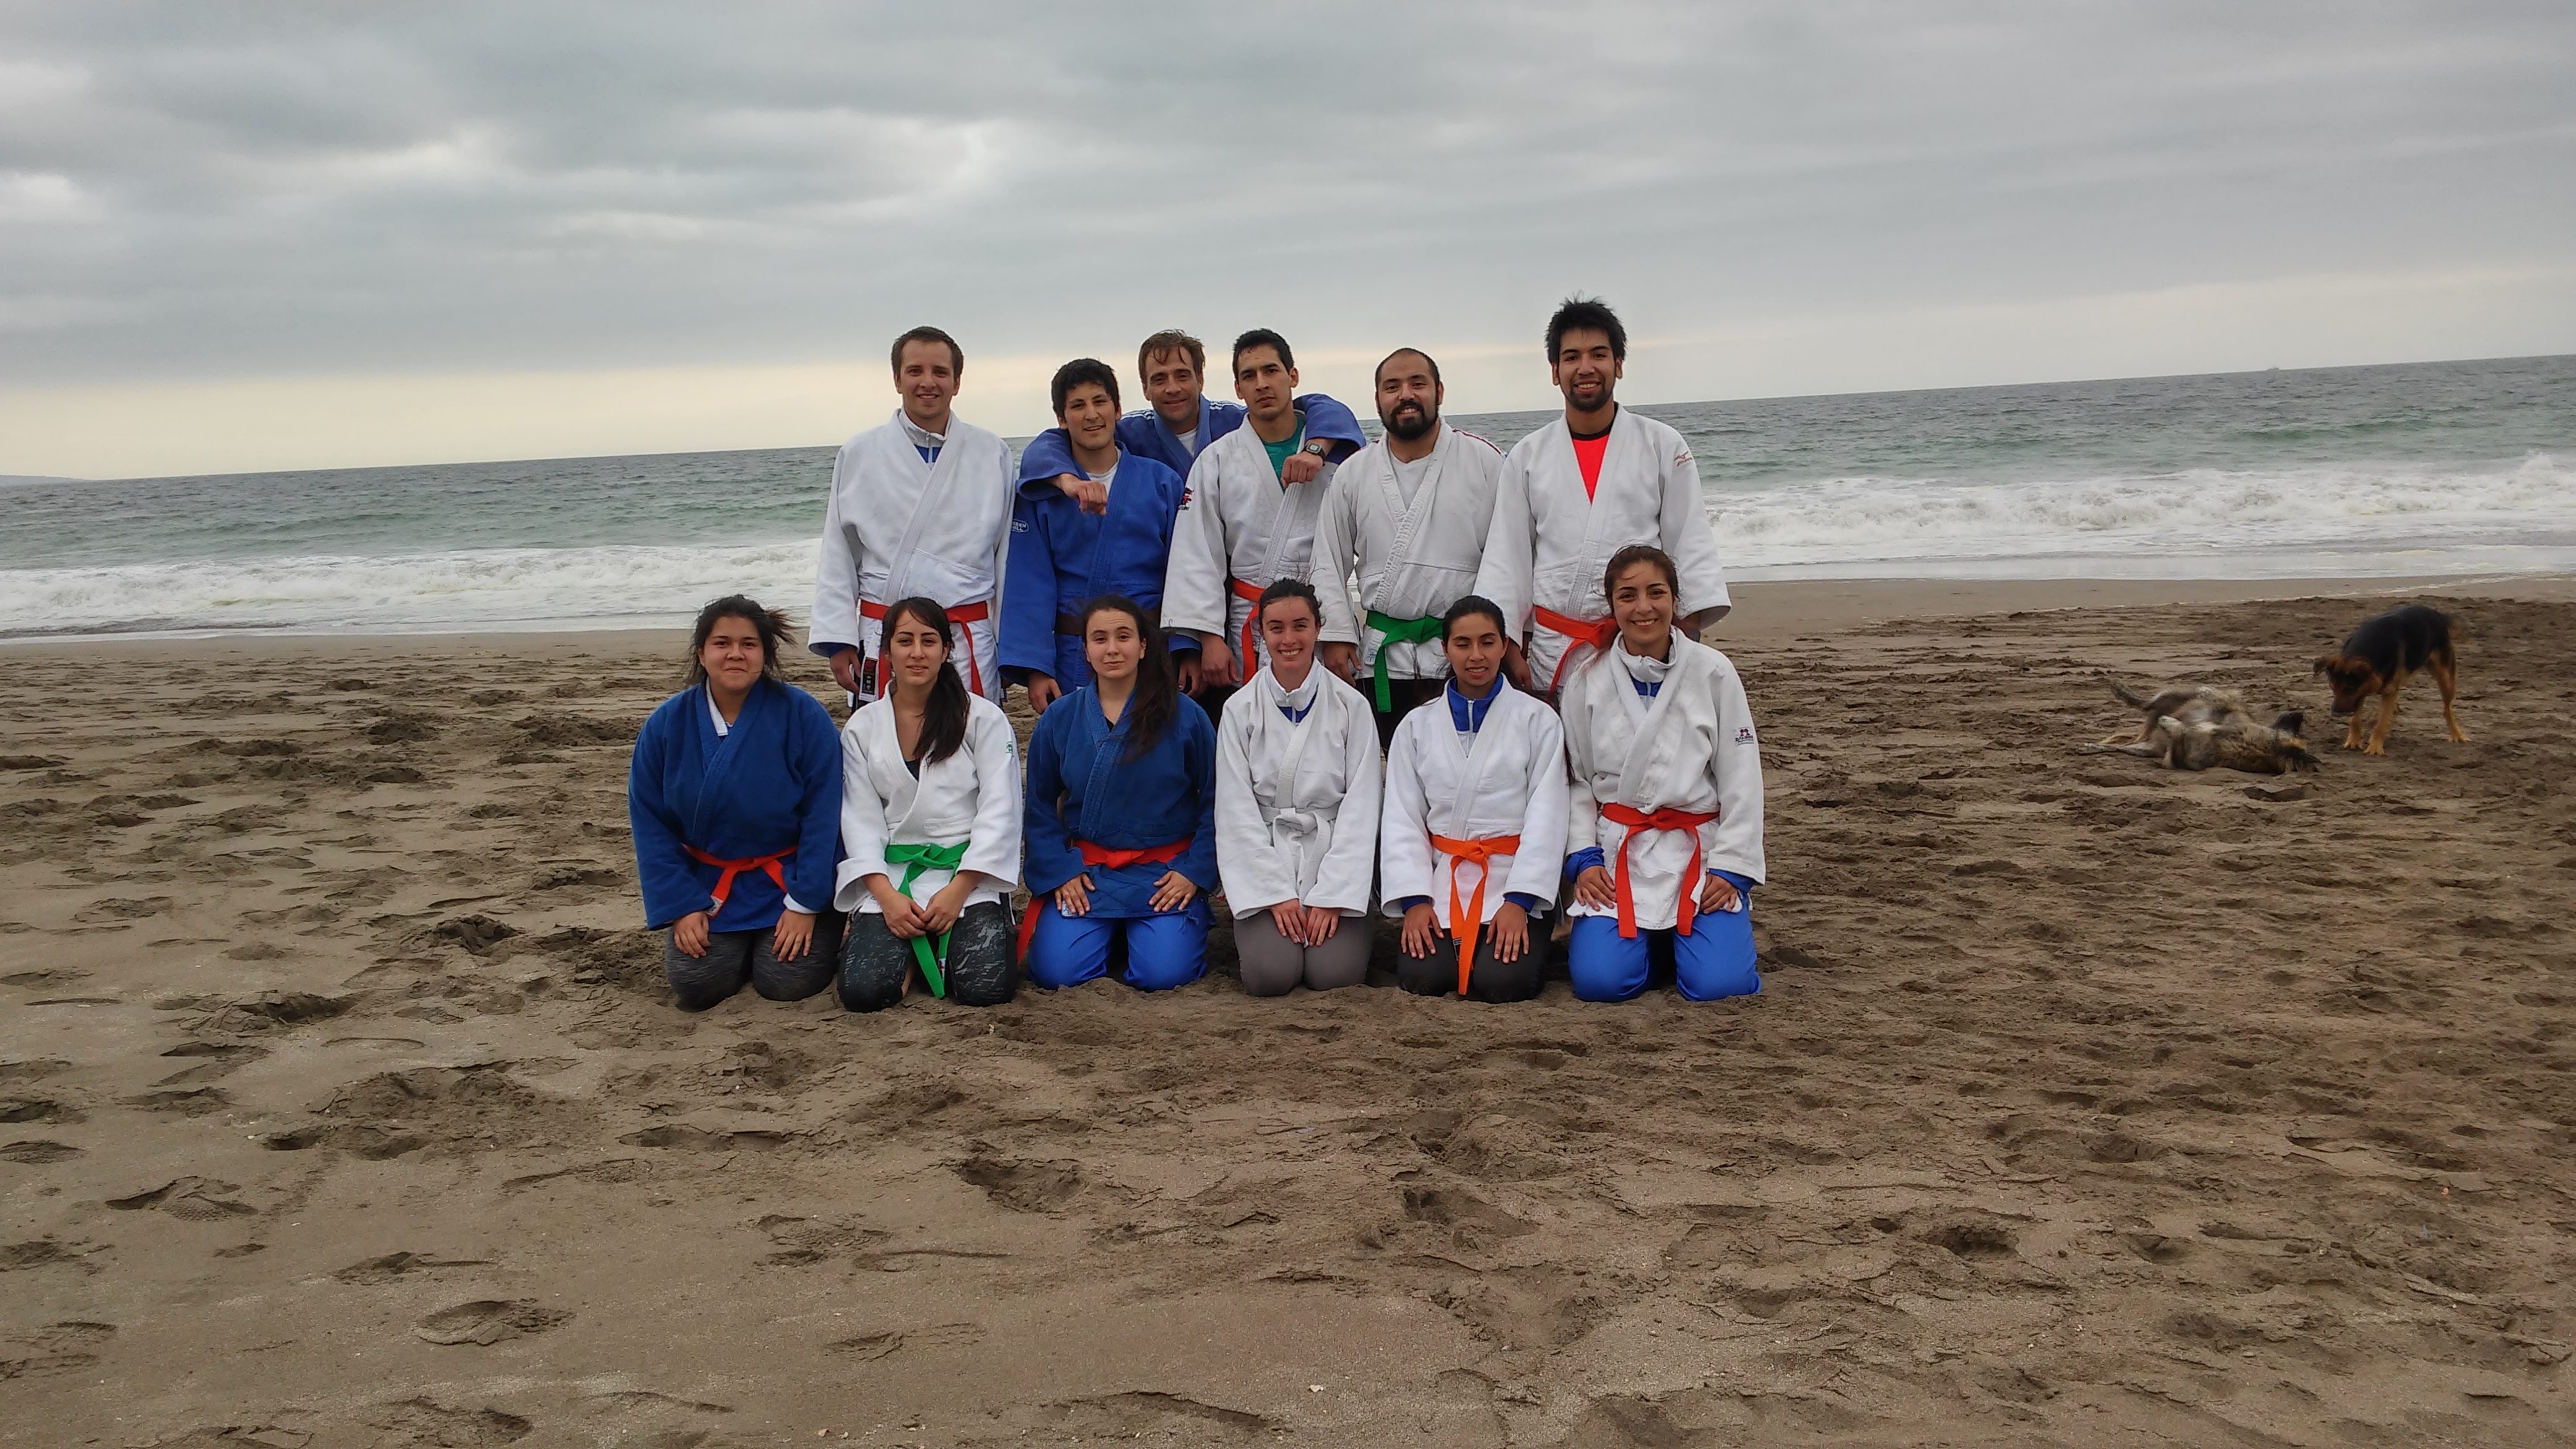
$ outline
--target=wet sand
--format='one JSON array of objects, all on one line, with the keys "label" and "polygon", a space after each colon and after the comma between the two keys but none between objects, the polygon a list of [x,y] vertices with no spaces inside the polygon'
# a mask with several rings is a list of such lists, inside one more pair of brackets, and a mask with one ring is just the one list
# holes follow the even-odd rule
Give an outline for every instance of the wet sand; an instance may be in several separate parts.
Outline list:
[{"label": "wet sand", "polygon": [[[2545,1443],[2576,1435],[2567,1383],[2576,1220],[2576,972],[2566,905],[2576,887],[2576,589],[2549,579],[2455,584],[1829,584],[1744,586],[1724,631],[1766,733],[1772,883],[1755,897],[1766,992],[1734,1003],[1577,1004],[1560,981],[1518,1008],[1421,1001],[1384,987],[1256,1002],[1226,974],[1158,999],[1104,984],[978,1012],[918,999],[873,1019],[743,997],[695,1018],[670,1008],[634,903],[621,786],[634,725],[674,685],[673,638],[630,635],[67,643],[0,650],[16,681],[0,711],[0,1203],[0,1445],[383,1445],[1148,1444],[1699,1446],[1738,1443]],[[2304,785],[2071,753],[2126,722],[2102,675],[2230,684],[2257,706],[2306,706],[2326,766]],[[2465,745],[2444,740],[2429,679],[2410,690],[2387,759],[2341,753],[2307,661],[2393,597],[2424,597],[2462,614]]]}]

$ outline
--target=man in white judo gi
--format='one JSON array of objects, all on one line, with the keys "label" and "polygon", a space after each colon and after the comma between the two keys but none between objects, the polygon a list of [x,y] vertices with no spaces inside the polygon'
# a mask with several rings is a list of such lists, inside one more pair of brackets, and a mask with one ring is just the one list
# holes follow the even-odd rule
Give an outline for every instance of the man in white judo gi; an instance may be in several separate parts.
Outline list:
[{"label": "man in white judo gi", "polygon": [[[1263,588],[1279,577],[1308,577],[1320,500],[1335,474],[1333,441],[1308,435],[1306,411],[1295,406],[1296,370],[1288,342],[1273,330],[1255,328],[1236,339],[1232,361],[1237,394],[1247,408],[1247,425],[1227,433],[1201,451],[1189,471],[1166,577],[1161,626],[1196,637],[1201,647],[1195,660],[1183,664],[1183,682],[1213,711],[1222,709],[1222,698],[1209,690],[1228,692],[1260,667],[1261,655],[1251,622]],[[1297,481],[1289,466],[1302,456],[1316,462],[1311,481]]]},{"label": "man in white judo gi", "polygon": [[1551,376],[1565,398],[1565,413],[1522,439],[1506,457],[1474,592],[1500,604],[1526,645],[1514,658],[1514,674],[1553,699],[1574,670],[1606,649],[1618,632],[1601,589],[1605,564],[1621,547],[1641,543],[1660,547],[1678,567],[1683,631],[1694,638],[1732,607],[1692,453],[1676,429],[1617,405],[1627,340],[1623,324],[1606,303],[1577,297],[1562,303],[1546,329]]},{"label": "man in white judo gi", "polygon": [[1448,671],[1439,625],[1449,606],[1472,593],[1491,520],[1504,456],[1487,441],[1443,423],[1440,413],[1445,394],[1436,361],[1418,348],[1392,352],[1376,369],[1374,393],[1385,436],[1339,467],[1320,505],[1311,578],[1323,602],[1322,659],[1328,667],[1371,697],[1382,746],[1406,713],[1439,694]]},{"label": "man in white judo gi", "polygon": [[887,606],[905,597],[926,596],[940,603],[960,632],[959,669],[973,691],[999,703],[1005,690],[998,659],[998,620],[1015,492],[1011,452],[1000,436],[953,417],[952,404],[962,380],[962,349],[938,328],[916,327],[895,340],[891,362],[902,405],[888,422],[850,439],[836,458],[822,544],[808,648],[829,659],[836,681],[862,701],[881,693],[877,641]]}]

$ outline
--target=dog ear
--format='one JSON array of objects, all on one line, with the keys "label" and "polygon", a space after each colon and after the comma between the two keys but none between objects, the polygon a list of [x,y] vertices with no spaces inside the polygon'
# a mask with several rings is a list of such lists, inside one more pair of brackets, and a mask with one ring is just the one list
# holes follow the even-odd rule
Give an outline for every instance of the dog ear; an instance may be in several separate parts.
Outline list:
[{"label": "dog ear", "polygon": [[2314,676],[2328,676],[2342,661],[2340,654],[2328,654],[2319,657],[2314,663],[2313,672]]},{"label": "dog ear", "polygon": [[2304,715],[2303,711],[2288,711],[2277,715],[2272,725],[2275,730],[2295,736],[2303,734]]}]

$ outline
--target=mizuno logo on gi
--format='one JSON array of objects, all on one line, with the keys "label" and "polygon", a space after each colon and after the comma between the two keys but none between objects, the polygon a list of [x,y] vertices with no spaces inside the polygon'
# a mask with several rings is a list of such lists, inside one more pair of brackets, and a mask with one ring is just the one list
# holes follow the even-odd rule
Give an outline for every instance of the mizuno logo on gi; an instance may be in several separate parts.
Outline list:
[{"label": "mizuno logo on gi", "polygon": [[1023,518],[1014,518],[1011,523],[1011,531],[1015,533],[1027,532],[1030,528],[1029,522]]}]

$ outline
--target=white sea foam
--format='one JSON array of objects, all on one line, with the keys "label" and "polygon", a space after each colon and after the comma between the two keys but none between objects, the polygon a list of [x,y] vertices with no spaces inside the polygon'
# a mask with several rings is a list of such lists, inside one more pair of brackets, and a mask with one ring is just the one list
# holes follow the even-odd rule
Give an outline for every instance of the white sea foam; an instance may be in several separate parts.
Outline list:
[{"label": "white sea foam", "polygon": [[[1730,575],[1740,578],[1911,576],[2320,576],[2576,567],[2576,469],[2549,453],[2483,468],[2336,466],[2273,472],[2192,471],[2168,475],[1986,483],[1851,477],[1711,492],[1710,507]],[[0,638],[118,632],[521,629],[667,625],[688,618],[706,599],[741,591],[802,616],[810,602],[818,549],[811,539],[699,547],[606,546],[464,550],[380,556],[334,555],[73,568],[0,568]]]}]

